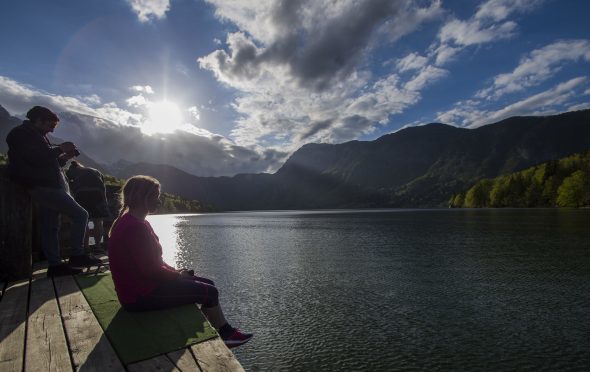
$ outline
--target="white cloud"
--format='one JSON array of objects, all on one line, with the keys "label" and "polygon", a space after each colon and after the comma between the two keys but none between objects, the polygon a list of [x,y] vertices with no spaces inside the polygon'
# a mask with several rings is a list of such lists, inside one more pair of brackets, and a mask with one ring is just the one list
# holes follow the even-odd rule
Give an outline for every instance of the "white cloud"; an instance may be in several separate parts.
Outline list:
[{"label": "white cloud", "polygon": [[131,90],[138,92],[150,94],[154,94],[154,92],[151,86],[149,85],[144,86],[138,85],[130,87]]},{"label": "white cloud", "polygon": [[[112,122],[118,125],[127,126],[138,127],[142,124],[145,119],[141,114],[135,113],[119,108],[115,102],[109,102],[95,109],[90,115],[98,117]],[[84,111],[73,111],[80,113],[84,114]]]},{"label": "white cloud", "polygon": [[170,0],[126,0],[136,14],[141,22],[145,22],[149,21],[153,19],[160,19],[165,17],[166,13],[170,8]]},{"label": "white cloud", "polygon": [[428,66],[420,70],[418,74],[414,76],[412,80],[406,83],[405,88],[412,91],[420,91],[426,86],[435,82],[448,75],[448,71],[443,69],[432,66]]},{"label": "white cloud", "polygon": [[584,91],[584,95],[590,95],[590,89],[588,89]]},{"label": "white cloud", "polygon": [[94,94],[90,95],[77,97],[81,100],[86,103],[90,105],[98,105],[101,103],[101,99],[98,95]]},{"label": "white cloud", "polygon": [[491,19],[495,21],[501,21],[507,18],[512,13],[517,11],[521,12],[533,9],[545,0],[489,0],[481,5],[476,13],[475,18],[480,19]]},{"label": "white cloud", "polygon": [[445,112],[439,112],[437,118],[443,122],[460,126],[475,127],[499,121],[512,116],[523,115],[536,115],[557,112],[563,109],[563,105],[571,98],[577,95],[576,89],[588,81],[588,77],[577,77],[561,83],[550,89],[509,105],[499,110],[493,111],[487,111],[479,108],[480,102],[471,100],[471,101],[457,103],[453,109]]},{"label": "white cloud", "polygon": [[148,102],[145,97],[141,94],[131,97],[126,100],[127,105],[131,107],[139,107],[146,106]]},{"label": "white cloud", "polygon": [[[587,81],[587,77],[578,77],[562,83],[551,89],[510,105],[493,113],[487,118],[486,122],[495,122],[512,116],[529,114],[536,110],[545,110],[555,105],[562,104],[576,93],[572,90]],[[484,123],[482,121],[473,123],[473,125],[477,126]]]},{"label": "white cloud", "polygon": [[451,43],[460,46],[467,46],[489,42],[512,37],[517,26],[515,22],[508,21],[501,24],[493,24],[485,27],[479,19],[467,21],[453,20],[444,25],[440,32],[439,37],[442,43]]},{"label": "white cloud", "polygon": [[494,78],[494,82],[492,86],[477,93],[476,97],[483,98],[497,98],[506,94],[521,91],[525,89],[539,84],[555,75],[565,64],[582,60],[586,62],[590,62],[590,41],[586,40],[567,40],[554,43],[533,51],[521,60],[519,65],[511,72],[498,75]]},{"label": "white cloud", "polygon": [[415,53],[411,53],[405,57],[397,61],[397,67],[400,72],[419,69],[425,66],[428,61],[428,59]]},{"label": "white cloud", "polygon": [[200,113],[199,109],[195,106],[192,106],[187,109],[191,116],[194,120],[199,121],[200,119]]},{"label": "white cloud", "polygon": [[28,85],[22,84],[8,77],[0,76],[0,102],[9,112],[16,113],[24,113],[30,109],[33,105],[40,105],[49,107],[55,111],[64,110],[79,112],[89,114],[91,114],[95,111],[80,99],[76,98],[52,94],[38,90]]},{"label": "white cloud", "polygon": [[467,20],[452,19],[445,24],[440,30],[438,36],[439,42],[430,47],[434,54],[437,66],[440,66],[451,60],[453,56],[466,47],[476,45],[507,39],[513,37],[516,33],[518,26],[516,22],[507,19],[511,14],[516,13],[530,11],[539,5],[544,0],[488,0],[481,5],[475,15]]},{"label": "white cloud", "polygon": [[423,7],[411,0],[347,0],[328,2],[306,0],[278,2],[274,1],[233,1],[209,0],[216,8],[216,16],[237,26],[238,30],[227,35],[226,49],[220,49],[197,60],[200,66],[213,72],[218,80],[238,91],[233,107],[239,116],[231,135],[237,143],[250,146],[256,145],[279,148],[291,151],[306,142],[339,142],[349,140],[373,131],[380,125],[387,123],[390,115],[400,112],[420,99],[420,89],[439,78],[442,70],[427,68],[425,58],[420,56],[409,57],[399,66],[406,71],[419,70],[407,88],[397,75],[375,76],[367,69],[366,61],[376,46],[384,37],[391,43],[408,33],[418,29],[421,24],[442,14],[440,0]]},{"label": "white cloud", "polygon": [[484,112],[483,110],[478,109],[478,102],[473,100],[469,100],[465,101],[460,101],[454,104],[453,108],[445,112],[438,112],[437,115],[436,120],[446,124],[449,124],[459,126],[467,126],[481,119]]},{"label": "white cloud", "polygon": [[462,48],[450,46],[443,44],[439,46],[434,50],[435,59],[435,63],[438,67],[448,62],[453,60],[455,55],[462,50]]},{"label": "white cloud", "polygon": [[389,35],[391,41],[396,41],[408,34],[415,31],[424,23],[440,17],[443,13],[442,5],[440,0],[434,0],[428,8],[420,8],[416,9],[409,3],[400,8],[400,14],[393,19],[387,21],[383,27]]},{"label": "white cloud", "polygon": [[568,111],[572,111],[585,110],[590,109],[590,102],[585,102],[587,103],[582,103],[573,105],[568,107]]},{"label": "white cloud", "polygon": [[418,101],[420,97],[418,91],[405,89],[399,86],[401,84],[397,75],[393,74],[376,81],[369,91],[359,97],[350,99],[349,103],[344,111],[344,117],[351,117],[358,116],[367,118],[372,122],[377,122],[385,125],[390,115],[403,112],[404,109]]}]

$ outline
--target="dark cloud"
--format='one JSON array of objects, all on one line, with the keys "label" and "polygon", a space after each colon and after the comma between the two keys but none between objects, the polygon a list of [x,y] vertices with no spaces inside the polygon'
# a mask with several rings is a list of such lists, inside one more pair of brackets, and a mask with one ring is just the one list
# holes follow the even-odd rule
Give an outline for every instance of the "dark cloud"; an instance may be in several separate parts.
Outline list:
[{"label": "dark cloud", "polygon": [[323,121],[315,122],[310,124],[310,129],[301,135],[300,140],[300,141],[304,141],[309,138],[313,136],[319,132],[328,128],[332,125],[333,121],[334,120],[325,120]]},{"label": "dark cloud", "polygon": [[310,86],[317,90],[322,90],[328,87],[330,82],[335,78],[350,73],[360,61],[365,51],[369,45],[374,32],[386,19],[394,14],[397,8],[397,2],[389,0],[373,0],[362,3],[357,3],[352,7],[343,16],[329,21],[323,29],[318,30],[316,35],[308,35],[309,42],[303,48],[291,52],[287,57],[293,60],[291,66],[293,74],[297,77],[302,85]]},{"label": "dark cloud", "polygon": [[363,116],[358,115],[355,115],[344,118],[338,125],[333,126],[332,130],[330,134],[332,141],[336,142],[340,142],[349,140],[357,138],[372,128],[372,121]]},{"label": "dark cloud", "polygon": [[319,91],[329,88],[332,82],[345,78],[361,62],[365,52],[370,46],[377,29],[401,9],[407,6],[407,1],[379,0],[357,1],[335,17],[326,16],[315,19],[312,26],[307,25],[308,21],[305,10],[310,4],[306,1],[281,1],[274,3],[269,21],[274,25],[274,34],[264,47],[258,48],[251,41],[247,42],[243,33],[231,34],[228,38],[229,52],[219,50],[199,60],[202,67],[212,69],[226,81],[249,79],[259,76],[254,72],[264,66],[286,65],[289,69],[292,77],[302,86]]}]

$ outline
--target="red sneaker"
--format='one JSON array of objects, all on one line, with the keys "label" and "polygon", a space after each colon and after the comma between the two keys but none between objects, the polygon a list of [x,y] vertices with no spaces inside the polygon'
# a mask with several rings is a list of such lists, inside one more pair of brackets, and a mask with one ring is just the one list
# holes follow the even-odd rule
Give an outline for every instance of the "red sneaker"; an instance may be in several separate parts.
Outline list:
[{"label": "red sneaker", "polygon": [[222,338],[225,344],[229,348],[231,348],[239,346],[249,341],[253,336],[253,334],[248,333],[244,333],[237,329],[233,329],[235,330],[228,336],[224,338]]}]

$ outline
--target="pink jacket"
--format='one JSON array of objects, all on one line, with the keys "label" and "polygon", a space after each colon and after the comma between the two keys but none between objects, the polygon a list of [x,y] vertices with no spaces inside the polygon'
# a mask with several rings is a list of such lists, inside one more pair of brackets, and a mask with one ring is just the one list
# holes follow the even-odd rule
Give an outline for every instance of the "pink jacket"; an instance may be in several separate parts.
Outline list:
[{"label": "pink jacket", "polygon": [[126,212],[118,221],[108,242],[108,253],[111,273],[119,301],[123,304],[133,304],[142,296],[150,293],[163,282],[177,279],[181,274],[162,260],[162,248],[157,237],[148,221],[138,219]]}]

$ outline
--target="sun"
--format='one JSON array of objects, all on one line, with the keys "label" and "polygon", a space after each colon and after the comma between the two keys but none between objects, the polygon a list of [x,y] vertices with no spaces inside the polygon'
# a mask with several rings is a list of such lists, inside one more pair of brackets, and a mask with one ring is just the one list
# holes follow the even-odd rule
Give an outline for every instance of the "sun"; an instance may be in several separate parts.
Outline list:
[{"label": "sun", "polygon": [[175,103],[166,100],[158,102],[155,102],[148,104],[148,118],[141,127],[142,132],[149,135],[156,133],[171,133],[178,129],[182,126],[182,116],[181,111]]}]

